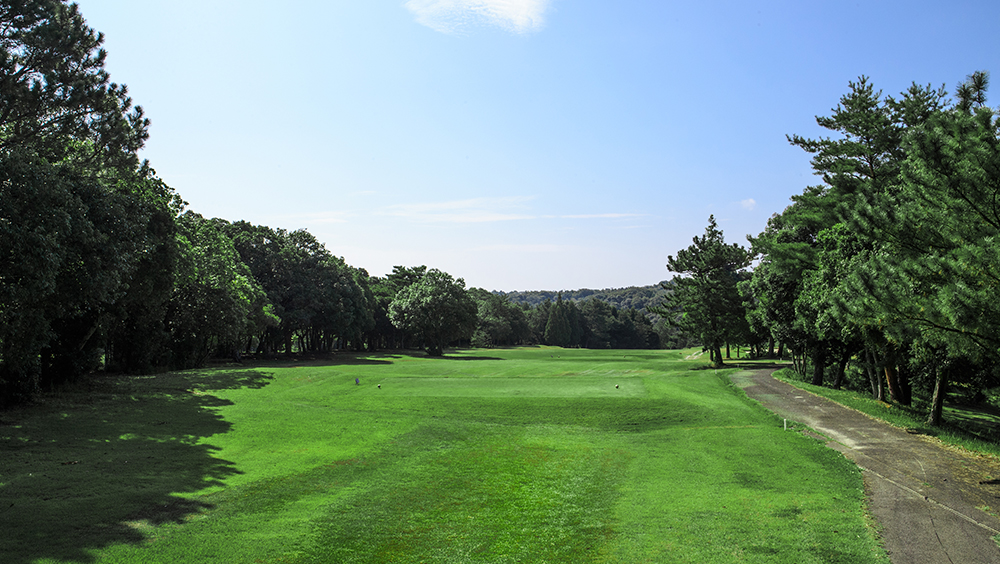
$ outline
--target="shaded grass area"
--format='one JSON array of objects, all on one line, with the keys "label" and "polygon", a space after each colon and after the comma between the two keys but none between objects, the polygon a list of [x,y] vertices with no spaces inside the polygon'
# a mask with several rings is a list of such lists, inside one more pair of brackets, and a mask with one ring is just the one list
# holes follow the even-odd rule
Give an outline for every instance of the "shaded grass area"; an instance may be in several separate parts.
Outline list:
[{"label": "shaded grass area", "polygon": [[201,440],[230,431],[231,425],[218,414],[218,409],[232,403],[206,392],[264,385],[273,377],[259,371],[229,371],[198,376],[186,374],[122,378],[101,377],[85,390],[63,393],[48,399],[44,405],[0,413],[0,532],[0,553],[7,564],[27,563],[41,558],[74,562],[92,562],[91,550],[122,543],[136,544],[147,540],[144,528],[183,522],[190,516],[213,508],[212,504],[200,498],[183,498],[181,494],[199,491],[212,484],[220,485],[239,471],[232,462],[218,456],[218,448]]},{"label": "shaded grass area", "polygon": [[[779,420],[731,388],[725,371],[697,370],[705,361],[685,361],[682,351],[582,351],[542,348],[460,352],[436,360],[409,354],[358,355],[327,362],[277,363],[252,370],[217,369],[144,378],[109,379],[95,398],[59,397],[33,409],[1,416],[17,424],[0,427],[6,457],[0,462],[0,498],[24,507],[45,501],[50,509],[34,523],[24,508],[15,515],[0,512],[0,525],[15,536],[0,541],[6,562],[622,562],[887,562],[864,518],[862,482],[857,468],[813,439],[782,431]],[[85,467],[102,440],[115,433],[118,458],[139,457],[141,443],[158,445],[149,462],[108,482],[109,467]],[[81,460],[64,468],[87,470],[78,476],[63,473],[41,486],[24,475],[39,457],[60,460],[68,454]],[[43,490],[64,487],[66,498],[42,500]],[[87,419],[102,421],[98,429],[74,425]]]},{"label": "shaded grass area", "polygon": [[976,406],[958,404],[944,405],[943,416],[946,424],[950,425],[985,442],[992,444],[1000,443],[1000,410],[991,404]]},{"label": "shaded grass area", "polygon": [[774,373],[775,377],[801,388],[896,426],[913,432],[935,437],[948,444],[961,447],[971,451],[1000,457],[1000,444],[989,438],[996,436],[1000,418],[992,410],[952,404],[945,406],[942,426],[936,427],[926,424],[929,406],[928,402],[915,398],[912,406],[881,402],[869,394],[846,390],[836,390],[804,382],[793,370],[785,368]]}]

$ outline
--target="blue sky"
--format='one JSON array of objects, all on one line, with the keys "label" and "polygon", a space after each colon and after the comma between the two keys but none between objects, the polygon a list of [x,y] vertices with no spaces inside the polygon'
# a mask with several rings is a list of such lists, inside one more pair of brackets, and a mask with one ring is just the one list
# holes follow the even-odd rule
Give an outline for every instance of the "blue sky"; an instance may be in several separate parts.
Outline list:
[{"label": "blue sky", "polygon": [[665,258],[690,244],[714,213],[729,242],[744,242],[807,185],[816,184],[807,154],[787,143],[786,134],[820,137],[814,116],[829,114],[852,81],[865,74],[886,94],[898,94],[914,82],[952,89],[971,72],[1000,70],[1000,44],[993,29],[1000,18],[1000,3],[895,1],[683,2],[623,0],[377,0],[277,2],[212,0],[77,0],[90,26],[106,34],[107,66],[114,81],[125,84],[153,122],[143,158],[200,214],[291,229],[306,228],[350,264],[382,276],[395,265],[438,267],[474,286],[495,290],[602,288],[652,284],[669,278]]}]

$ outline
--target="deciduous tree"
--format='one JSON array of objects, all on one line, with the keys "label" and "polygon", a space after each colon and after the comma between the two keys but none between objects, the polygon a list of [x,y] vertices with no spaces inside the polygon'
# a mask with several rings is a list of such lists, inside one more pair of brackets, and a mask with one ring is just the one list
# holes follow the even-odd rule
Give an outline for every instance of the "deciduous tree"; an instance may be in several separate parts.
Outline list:
[{"label": "deciduous tree", "polygon": [[396,327],[413,331],[421,337],[429,354],[433,356],[441,356],[446,345],[455,340],[470,338],[475,329],[478,307],[465,288],[464,280],[460,278],[456,279],[446,273],[436,269],[430,269],[418,280],[400,291],[389,306],[389,317]]}]

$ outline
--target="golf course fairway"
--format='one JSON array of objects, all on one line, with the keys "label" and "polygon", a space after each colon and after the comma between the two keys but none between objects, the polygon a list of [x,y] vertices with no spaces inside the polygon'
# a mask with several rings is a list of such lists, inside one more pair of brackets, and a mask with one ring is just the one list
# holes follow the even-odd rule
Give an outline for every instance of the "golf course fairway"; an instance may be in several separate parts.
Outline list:
[{"label": "golf course fairway", "polygon": [[687,360],[693,351],[605,351],[527,347],[449,351],[443,359],[407,352],[340,355],[330,360],[273,362],[146,376],[99,375],[87,390],[49,395],[36,405],[0,414],[0,553],[9,564],[230,562],[239,563],[588,563],[860,563],[888,561],[865,514],[862,479],[858,468],[820,442],[790,429],[730,384],[727,370],[713,371],[704,358]]}]

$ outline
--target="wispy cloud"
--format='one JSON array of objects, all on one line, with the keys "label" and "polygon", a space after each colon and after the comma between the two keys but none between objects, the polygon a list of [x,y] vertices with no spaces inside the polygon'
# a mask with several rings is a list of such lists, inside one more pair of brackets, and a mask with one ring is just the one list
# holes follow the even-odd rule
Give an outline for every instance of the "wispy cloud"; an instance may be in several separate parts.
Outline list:
[{"label": "wispy cloud", "polygon": [[501,28],[512,33],[523,34],[538,31],[544,27],[544,17],[551,0],[408,0],[404,5],[415,17],[417,22],[437,31],[448,34],[460,32],[472,25],[482,24]]},{"label": "wispy cloud", "polygon": [[522,213],[514,213],[509,209],[519,207],[530,198],[513,197],[509,198],[478,198],[445,202],[405,204],[392,205],[384,211],[385,215],[407,218],[429,222],[458,223],[479,223],[534,219],[535,216]]},{"label": "wispy cloud", "polygon": [[348,221],[352,214],[348,212],[338,211],[326,211],[324,212],[319,212],[281,216],[282,218],[297,221],[306,221],[313,224],[340,223],[344,223]]},{"label": "wispy cloud", "polygon": [[564,245],[548,244],[499,244],[480,247],[475,250],[480,251],[493,251],[523,253],[554,253],[567,252],[573,249],[574,247]]},{"label": "wispy cloud", "polygon": [[752,211],[756,206],[756,200],[752,199],[741,200],[740,204],[744,209]]},{"label": "wispy cloud", "polygon": [[561,218],[568,219],[606,219],[627,218],[642,217],[646,214],[622,213],[602,213],[600,214],[589,214],[567,215],[560,216]]},{"label": "wispy cloud", "polygon": [[534,213],[527,204],[536,198],[529,196],[513,196],[509,197],[485,197],[439,202],[423,202],[391,205],[383,209],[379,214],[431,223],[482,223],[523,220],[594,220],[644,217],[648,214],[626,213],[560,214],[544,214]]}]

